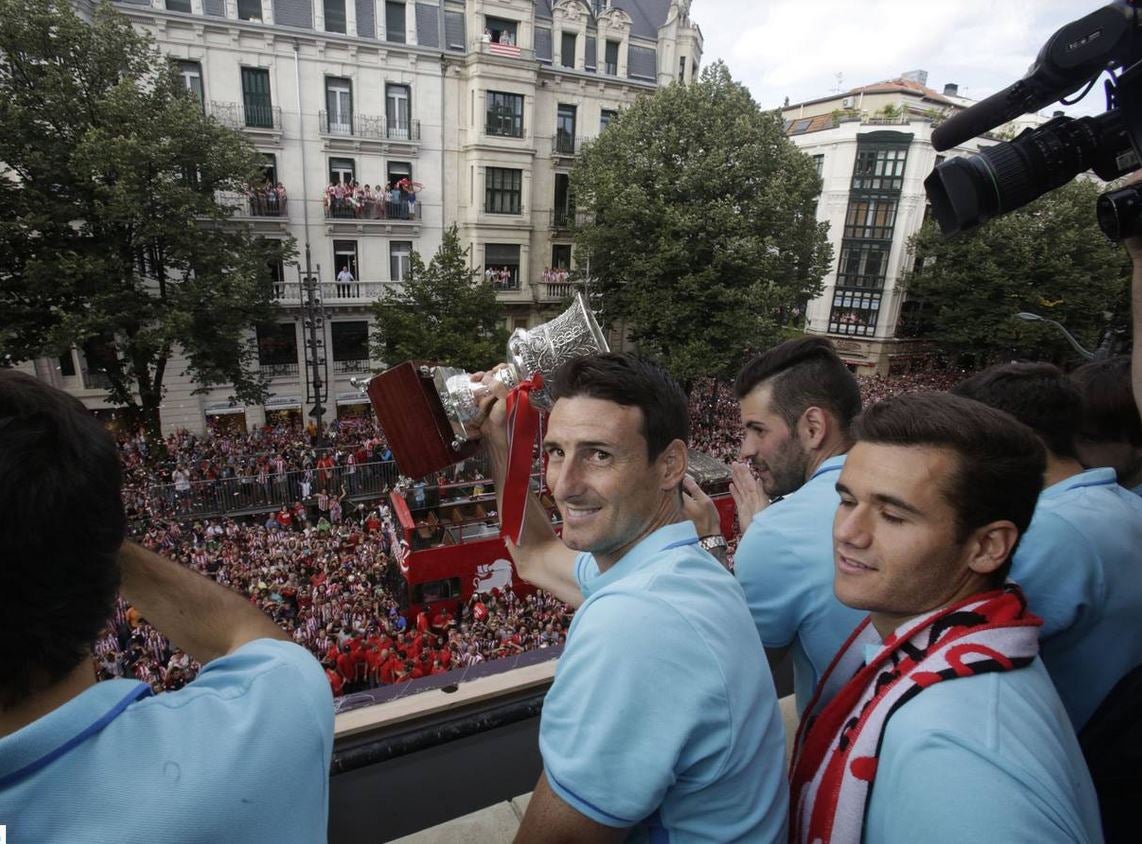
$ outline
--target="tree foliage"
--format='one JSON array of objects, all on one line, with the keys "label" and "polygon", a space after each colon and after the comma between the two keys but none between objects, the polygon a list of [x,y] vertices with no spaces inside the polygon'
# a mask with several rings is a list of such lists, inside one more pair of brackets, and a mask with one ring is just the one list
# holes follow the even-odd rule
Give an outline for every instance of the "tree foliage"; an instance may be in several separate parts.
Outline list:
[{"label": "tree foliage", "polygon": [[455,225],[445,232],[439,249],[426,266],[417,251],[411,254],[410,268],[405,280],[399,287],[387,288],[374,307],[373,357],[392,365],[410,359],[430,361],[474,371],[487,368],[504,360],[507,338],[495,292],[477,270],[470,268]]},{"label": "tree foliage", "polygon": [[234,208],[216,201],[216,191],[240,191],[261,178],[262,159],[248,141],[205,115],[201,103],[187,93],[167,59],[106,2],[98,8],[90,24],[79,19],[65,0],[0,0],[0,160],[10,176],[0,182],[0,353],[14,362],[62,352],[94,340],[108,352],[99,361],[110,384],[109,401],[124,406],[155,435],[167,366],[178,346],[188,360],[188,373],[202,385],[232,383],[237,399],[255,403],[266,396],[249,333],[252,325],[272,318],[274,307],[267,263],[291,257],[293,242],[262,240],[228,219]]},{"label": "tree foliage", "polygon": [[1027,311],[1059,322],[1089,350],[1095,350],[1107,326],[1106,313],[1112,314],[1112,323],[1125,324],[1129,314],[1130,263],[1123,249],[1107,240],[1098,228],[1095,210],[1100,187],[1088,179],[1077,179],[1017,211],[995,219],[975,230],[945,238],[932,222],[925,225],[909,244],[917,255],[915,269],[907,281],[909,300],[919,307],[922,335],[931,339],[952,359],[973,358],[977,365],[1016,358],[1063,361],[1075,355],[1062,334],[1052,326],[1016,319],[1013,314]]},{"label": "tree foliage", "polygon": [[698,81],[688,85],[672,84],[642,98],[612,122],[596,141],[586,144],[572,174],[572,190],[581,213],[575,237],[580,270],[589,262],[592,303],[605,323],[622,322],[642,352],[656,356],[684,383],[706,374],[727,374],[739,367],[744,350],[771,344],[779,333],[778,315],[818,294],[831,257],[825,226],[815,220],[815,207],[821,184],[812,162],[787,139],[779,113],[761,111],[743,86],[733,81],[724,63],[707,66]]}]

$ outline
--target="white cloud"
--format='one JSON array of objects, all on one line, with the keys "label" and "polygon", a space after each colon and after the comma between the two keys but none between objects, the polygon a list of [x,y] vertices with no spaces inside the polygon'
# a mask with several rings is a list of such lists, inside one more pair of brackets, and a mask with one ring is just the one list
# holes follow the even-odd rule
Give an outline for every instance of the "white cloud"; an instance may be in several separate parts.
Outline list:
[{"label": "white cloud", "polygon": [[[828,95],[837,87],[836,73],[842,74],[843,89],[887,79],[913,69],[928,69],[930,86],[940,91],[946,82],[959,83],[961,94],[980,99],[1021,77],[1049,36],[1060,26],[1101,6],[1099,0],[961,0],[951,3],[914,0],[695,0],[691,13],[705,34],[705,62],[723,58],[736,78],[746,84],[763,107],[778,107],[787,95],[793,103]],[[1077,111],[1094,114],[1104,109],[1101,96],[1094,94]]]}]

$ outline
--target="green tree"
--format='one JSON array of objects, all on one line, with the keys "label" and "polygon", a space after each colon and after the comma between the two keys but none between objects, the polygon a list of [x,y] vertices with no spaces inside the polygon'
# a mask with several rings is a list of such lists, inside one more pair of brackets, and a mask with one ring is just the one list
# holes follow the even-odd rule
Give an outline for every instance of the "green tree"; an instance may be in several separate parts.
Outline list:
[{"label": "green tree", "polygon": [[409,272],[400,287],[387,288],[374,306],[373,357],[390,365],[411,359],[424,360],[474,371],[487,368],[505,359],[508,334],[502,323],[495,291],[475,269],[470,268],[455,225],[445,232],[439,249],[426,266],[417,252],[411,254]]},{"label": "green tree", "polygon": [[1064,337],[1050,325],[1020,321],[1013,314],[1028,311],[1063,324],[1087,349],[1095,350],[1107,326],[1106,313],[1123,326],[1129,315],[1130,264],[1124,250],[1108,241],[1098,228],[1095,210],[1100,187],[1088,179],[1077,179],[1017,211],[995,219],[977,229],[945,238],[931,221],[909,242],[916,255],[915,269],[907,281],[909,299],[921,315],[925,333],[949,358],[982,364],[1018,358],[1064,361],[1075,356]]},{"label": "green tree", "polygon": [[0,180],[0,354],[14,362],[65,352],[71,345],[98,344],[111,402],[120,405],[154,437],[159,433],[159,410],[168,366],[180,349],[190,374],[201,386],[232,383],[236,399],[262,401],[266,392],[250,337],[250,326],[273,318],[274,304],[267,264],[291,257],[293,243],[258,239],[244,226],[228,220],[234,208],[217,200],[217,191],[238,192],[261,178],[261,157],[241,135],[205,116],[202,103],[187,93],[168,61],[107,2],[98,7],[90,24],[78,18],[66,0],[0,0],[0,159],[11,178]]},{"label": "green tree", "polygon": [[613,121],[595,142],[586,144],[572,175],[572,189],[581,214],[575,237],[579,267],[589,266],[591,301],[605,324],[621,322],[642,352],[657,357],[685,384],[703,375],[729,374],[737,369],[746,350],[766,346],[777,339],[782,315],[818,293],[832,255],[824,225],[815,220],[815,204],[822,185],[812,162],[787,139],[779,112],[762,112],[743,86],[733,81],[724,63],[705,68],[699,81],[689,85],[672,84],[642,98]]}]

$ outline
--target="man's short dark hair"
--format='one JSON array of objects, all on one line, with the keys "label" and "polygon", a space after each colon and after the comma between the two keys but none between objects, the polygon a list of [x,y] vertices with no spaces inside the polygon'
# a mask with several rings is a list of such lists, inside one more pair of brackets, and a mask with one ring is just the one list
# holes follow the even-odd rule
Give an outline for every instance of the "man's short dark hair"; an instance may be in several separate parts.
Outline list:
[{"label": "man's short dark hair", "polygon": [[629,354],[605,353],[575,358],[562,365],[553,376],[550,391],[555,399],[581,396],[610,401],[620,405],[638,407],[642,413],[642,433],[647,443],[648,459],[653,462],[675,438],[687,444],[689,437],[689,414],[687,397],[676,381],[657,363]]},{"label": "man's short dark hair", "polygon": [[1142,447],[1142,422],[1132,389],[1130,357],[1123,355],[1085,364],[1071,373],[1071,379],[1078,389],[1082,398],[1082,421],[1078,432],[1088,440],[1103,442],[1124,442],[1136,447]]},{"label": "man's short dark hair", "polygon": [[954,394],[975,400],[1008,413],[1032,429],[1041,439],[1051,453],[1060,457],[1077,458],[1074,441],[1081,422],[1082,400],[1079,391],[1059,368],[1051,364],[1026,362],[997,365],[971,376],[953,388]]},{"label": "man's short dark hair", "polygon": [[[974,530],[997,520],[1010,520],[1023,535],[1029,525],[1043,484],[1046,458],[1043,445],[1031,429],[1006,413],[970,399],[946,393],[920,392],[885,399],[870,406],[854,423],[853,434],[856,441],[887,445],[934,447],[953,451],[957,456],[957,470],[943,482],[943,494],[956,513],[956,540],[962,544]],[[1006,577],[1011,558],[994,576],[998,583]]]},{"label": "man's short dark hair", "polygon": [[116,445],[110,433],[76,399],[24,373],[0,369],[0,539],[0,708],[10,708],[34,693],[62,679],[90,655],[91,646],[111,614],[119,582],[117,555],[127,526],[121,498],[121,468]]},{"label": "man's short dark hair", "polygon": [[755,357],[746,364],[736,378],[734,389],[739,400],[744,398],[759,385],[767,381],[772,383],[772,406],[792,431],[808,407],[816,406],[828,411],[837,419],[845,433],[861,409],[860,389],[856,378],[840,358],[830,340],[820,337],[803,337],[787,341]]}]

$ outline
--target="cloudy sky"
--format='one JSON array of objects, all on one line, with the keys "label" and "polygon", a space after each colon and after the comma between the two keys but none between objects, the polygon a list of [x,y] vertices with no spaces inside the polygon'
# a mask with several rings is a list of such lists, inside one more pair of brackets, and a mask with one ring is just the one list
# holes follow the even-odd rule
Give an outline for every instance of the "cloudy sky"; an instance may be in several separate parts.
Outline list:
[{"label": "cloudy sky", "polygon": [[[912,69],[928,70],[928,86],[942,92],[945,82],[958,83],[960,95],[979,100],[1022,77],[1049,36],[1059,27],[1106,4],[1109,0],[860,0],[693,0],[691,16],[701,28],[705,41],[703,64],[723,58],[735,79],[746,84],[762,107],[778,107],[787,95],[792,103],[824,96],[838,89],[838,75],[843,90],[896,76]],[[1097,114],[1106,109],[1101,81],[1079,105],[1065,110],[1070,115]]]}]

